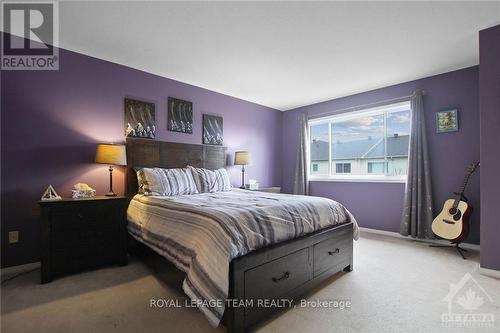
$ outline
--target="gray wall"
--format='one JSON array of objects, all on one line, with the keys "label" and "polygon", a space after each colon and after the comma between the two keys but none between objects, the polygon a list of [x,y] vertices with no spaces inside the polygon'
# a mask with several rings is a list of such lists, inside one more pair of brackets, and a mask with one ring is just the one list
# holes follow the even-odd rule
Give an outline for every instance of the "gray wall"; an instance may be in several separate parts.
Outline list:
[{"label": "gray wall", "polygon": [[481,267],[500,270],[500,218],[498,213],[500,202],[500,88],[500,25],[480,31],[480,81],[481,157],[481,231]]}]

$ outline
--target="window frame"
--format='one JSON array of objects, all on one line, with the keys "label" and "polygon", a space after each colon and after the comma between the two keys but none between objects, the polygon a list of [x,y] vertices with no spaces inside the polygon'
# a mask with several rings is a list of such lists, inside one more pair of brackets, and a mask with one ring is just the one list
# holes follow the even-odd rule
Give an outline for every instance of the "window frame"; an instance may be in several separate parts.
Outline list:
[{"label": "window frame", "polygon": [[[351,162],[335,162],[335,174],[351,174],[352,170]],[[337,167],[341,165],[342,172],[338,172],[338,171]],[[346,166],[349,166],[349,172],[346,172],[345,169]]]},{"label": "window frame", "polygon": [[[332,143],[332,123],[341,122],[362,117],[372,116],[410,110],[410,118],[412,115],[410,100],[406,100],[400,102],[387,104],[375,107],[351,111],[337,113],[324,117],[316,118],[308,120],[308,133],[311,133],[311,126],[319,125],[328,123],[328,150],[329,160],[328,175],[319,175],[311,174],[311,169],[308,173],[309,181],[329,181],[352,182],[373,182],[396,183],[406,183],[407,175],[392,176],[372,174],[362,175],[342,174],[334,173],[335,163],[342,163],[332,161],[332,151],[331,147]],[[384,117],[384,135],[387,135],[386,126],[386,117]],[[384,156],[384,168],[387,168],[387,156]],[[308,164],[310,164],[310,149],[308,149]],[[411,126],[410,131],[409,135],[411,135]],[[310,146],[310,138],[309,143]]]}]

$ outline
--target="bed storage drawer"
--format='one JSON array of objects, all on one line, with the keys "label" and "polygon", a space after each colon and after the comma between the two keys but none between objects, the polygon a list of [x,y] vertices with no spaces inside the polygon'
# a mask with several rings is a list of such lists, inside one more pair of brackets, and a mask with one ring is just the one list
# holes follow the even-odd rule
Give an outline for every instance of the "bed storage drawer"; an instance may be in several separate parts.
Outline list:
[{"label": "bed storage drawer", "polygon": [[283,295],[304,283],[310,279],[309,258],[309,248],[305,248],[282,257],[265,264],[249,270],[245,274],[245,299],[269,299],[278,298]]},{"label": "bed storage drawer", "polygon": [[314,277],[321,275],[324,272],[333,268],[340,270],[349,264],[352,254],[352,237],[349,235],[349,230],[340,233],[331,238],[314,245],[313,249]]}]

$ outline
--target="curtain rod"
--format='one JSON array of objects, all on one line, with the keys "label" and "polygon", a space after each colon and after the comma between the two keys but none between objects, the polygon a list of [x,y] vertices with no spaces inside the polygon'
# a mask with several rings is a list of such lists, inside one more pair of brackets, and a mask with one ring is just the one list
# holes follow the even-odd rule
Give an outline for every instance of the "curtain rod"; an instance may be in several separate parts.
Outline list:
[{"label": "curtain rod", "polygon": [[325,112],[318,114],[311,115],[306,118],[313,119],[336,114],[343,113],[349,111],[355,111],[363,109],[368,108],[374,107],[386,104],[390,102],[394,102],[408,100],[412,97],[419,92],[423,95],[425,95],[425,91],[414,91],[412,94],[395,98],[383,100],[371,103],[364,104],[352,107],[331,111]]}]

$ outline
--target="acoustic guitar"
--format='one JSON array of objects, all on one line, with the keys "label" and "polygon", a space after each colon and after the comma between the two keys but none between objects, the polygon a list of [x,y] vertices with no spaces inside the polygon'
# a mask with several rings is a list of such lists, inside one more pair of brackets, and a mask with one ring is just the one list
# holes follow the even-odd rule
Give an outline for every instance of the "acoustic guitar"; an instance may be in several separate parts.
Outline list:
[{"label": "acoustic guitar", "polygon": [[460,242],[466,238],[469,230],[469,218],[472,212],[472,206],[468,204],[464,194],[464,192],[470,177],[479,166],[479,162],[474,162],[467,168],[463,183],[458,192],[453,193],[457,196],[455,199],[449,199],[445,202],[442,210],[438,216],[432,221],[432,231],[438,236],[456,243]]}]

